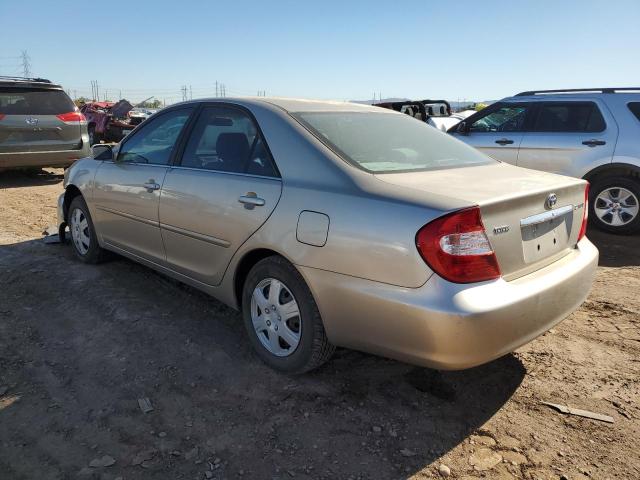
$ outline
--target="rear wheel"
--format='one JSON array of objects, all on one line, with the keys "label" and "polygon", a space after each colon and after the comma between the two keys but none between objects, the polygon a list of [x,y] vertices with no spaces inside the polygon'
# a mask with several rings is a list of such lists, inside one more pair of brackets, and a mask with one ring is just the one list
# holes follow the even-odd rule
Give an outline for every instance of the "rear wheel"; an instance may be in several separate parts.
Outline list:
[{"label": "rear wheel", "polygon": [[329,343],[318,308],[306,283],[295,267],[281,257],[273,256],[259,261],[250,271],[243,287],[242,308],[245,325],[253,347],[263,361],[273,368],[288,373],[303,373],[318,367],[327,361],[334,351],[334,346]]},{"label": "rear wheel", "polygon": [[76,256],[82,261],[86,263],[97,263],[101,261],[105,258],[106,251],[99,246],[94,226],[85,201],[81,196],[77,196],[72,201],[69,208],[68,219],[68,223],[71,236],[71,242]]},{"label": "rear wheel", "polygon": [[95,129],[95,125],[90,125],[88,129],[89,141],[89,145],[92,146],[101,142],[101,136]]},{"label": "rear wheel", "polygon": [[594,183],[590,191],[590,217],[592,224],[604,231],[620,234],[630,234],[640,231],[640,182],[629,177],[608,177]]}]

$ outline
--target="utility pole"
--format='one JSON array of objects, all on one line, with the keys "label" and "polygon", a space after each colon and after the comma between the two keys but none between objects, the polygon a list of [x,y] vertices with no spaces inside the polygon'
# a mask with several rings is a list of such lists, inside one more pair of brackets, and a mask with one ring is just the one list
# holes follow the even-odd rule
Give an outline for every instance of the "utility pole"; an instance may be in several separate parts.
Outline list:
[{"label": "utility pole", "polygon": [[219,95],[218,86],[218,82],[216,79],[215,86],[215,93],[216,91],[215,96],[218,97]]},{"label": "utility pole", "polygon": [[194,99],[193,98],[192,93],[192,87],[191,85],[189,86],[190,100]]},{"label": "utility pole", "polygon": [[184,84],[181,88],[182,97],[182,101],[186,101],[187,99],[187,86],[185,85]]},{"label": "utility pole", "polygon": [[23,76],[28,79],[31,75],[31,60],[26,50],[23,50],[21,54],[22,66],[23,72]]}]

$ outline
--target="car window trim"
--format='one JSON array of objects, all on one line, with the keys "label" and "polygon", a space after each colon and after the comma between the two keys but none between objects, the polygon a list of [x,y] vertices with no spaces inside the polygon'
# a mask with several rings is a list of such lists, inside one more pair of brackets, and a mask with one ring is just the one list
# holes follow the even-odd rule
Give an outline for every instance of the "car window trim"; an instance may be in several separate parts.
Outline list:
[{"label": "car window trim", "polygon": [[201,172],[205,172],[209,174],[218,174],[239,176],[257,178],[277,181],[278,182],[282,182],[282,178],[280,177],[269,176],[252,174],[247,173],[233,172],[193,167],[186,167],[179,165],[168,166],[172,169],[170,170],[184,170]]},{"label": "car window trim", "polygon": [[[243,175],[252,177],[281,179],[282,177],[274,156],[266,140],[258,121],[250,110],[244,106],[228,102],[206,101],[198,102],[198,107],[189,126],[188,132],[185,129],[185,134],[182,138],[176,153],[172,167],[188,169],[200,171],[208,171],[222,173],[228,173],[238,175]],[[245,172],[224,172],[217,170],[211,170],[193,167],[184,167],[181,165],[186,147],[187,143],[202,112],[206,107],[220,107],[234,109],[239,111],[246,115],[253,123],[258,135],[262,141],[267,152],[270,158],[275,171],[275,176],[266,176],[250,174]],[[256,142],[255,141],[250,153],[251,157]]]},{"label": "car window trim", "polygon": [[[122,153],[122,150],[130,140],[132,138],[141,131],[143,131],[145,121],[138,125],[143,127],[138,130],[137,125],[132,133],[126,136],[119,144],[117,154],[112,160],[104,160],[116,163],[124,163],[132,165],[144,165],[148,166],[150,165],[166,167],[170,167],[173,163],[177,150],[178,149],[174,148],[167,164],[154,164],[135,162],[125,162],[117,160]],[[184,110],[190,110],[190,114],[181,131],[174,145],[174,147],[179,145],[180,140],[185,134],[193,116],[193,112],[197,110],[192,104],[182,105],[164,110],[149,118],[157,119],[177,111]]]},{"label": "car window trim", "polygon": [[[606,116],[597,101],[589,99],[562,99],[560,100],[547,100],[536,102],[535,109],[535,113],[534,117],[529,125],[530,129],[525,131],[525,133],[532,133],[553,135],[572,134],[582,135],[595,134],[601,134],[606,131],[609,127]],[[535,130],[535,126],[542,108],[547,105],[566,104],[589,104],[593,107],[597,108],[604,123],[604,129],[592,132],[584,130],[564,131],[551,131]]]}]

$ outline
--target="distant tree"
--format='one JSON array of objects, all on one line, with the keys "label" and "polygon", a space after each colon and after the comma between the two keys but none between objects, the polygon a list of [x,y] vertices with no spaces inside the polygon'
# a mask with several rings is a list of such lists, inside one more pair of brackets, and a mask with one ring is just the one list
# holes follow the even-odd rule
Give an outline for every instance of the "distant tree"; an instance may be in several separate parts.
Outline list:
[{"label": "distant tree", "polygon": [[145,102],[144,103],[140,105],[140,107],[152,109],[157,109],[162,107],[163,105],[161,100],[157,99],[154,100]]},{"label": "distant tree", "polygon": [[483,103],[476,103],[473,108],[475,111],[479,111],[487,107],[487,104]]},{"label": "distant tree", "polygon": [[91,100],[85,97],[79,97],[74,100],[75,105],[79,107],[80,106],[86,103],[91,101]]}]

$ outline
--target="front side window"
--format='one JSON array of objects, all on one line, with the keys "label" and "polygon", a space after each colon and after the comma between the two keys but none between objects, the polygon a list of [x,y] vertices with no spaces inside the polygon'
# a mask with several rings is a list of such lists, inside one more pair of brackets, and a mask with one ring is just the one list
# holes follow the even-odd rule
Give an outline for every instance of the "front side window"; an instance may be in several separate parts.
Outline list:
[{"label": "front side window", "polygon": [[245,173],[264,176],[277,176],[273,162],[264,142],[253,121],[247,114],[240,110],[226,107],[212,107],[204,107],[200,114],[188,141],[181,162],[181,166],[185,167],[236,173]]},{"label": "front side window", "polygon": [[505,105],[491,112],[479,119],[473,122],[470,126],[469,132],[514,132],[522,130],[528,107],[523,105]]},{"label": "front side window", "polygon": [[159,165],[166,165],[170,163],[172,153],[178,138],[191,113],[191,107],[167,112],[147,122],[124,143],[118,154],[118,162],[125,162]]},{"label": "front side window", "polygon": [[605,128],[605,123],[601,113],[595,103],[591,102],[554,102],[541,105],[534,126],[534,131],[539,132],[602,132]]},{"label": "front side window", "polygon": [[374,173],[385,173],[442,169],[487,164],[496,162],[472,148],[423,122],[416,121],[407,115],[379,112],[303,112],[292,115],[312,133],[346,161],[366,171]]}]

